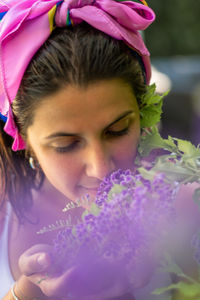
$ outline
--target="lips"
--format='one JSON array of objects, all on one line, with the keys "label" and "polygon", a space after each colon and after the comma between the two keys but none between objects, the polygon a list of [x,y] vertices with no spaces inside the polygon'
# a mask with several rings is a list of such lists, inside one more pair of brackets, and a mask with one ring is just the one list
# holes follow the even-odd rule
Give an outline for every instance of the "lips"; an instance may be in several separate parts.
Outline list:
[{"label": "lips", "polygon": [[89,184],[89,183],[84,184],[84,183],[80,185],[78,185],[82,188],[90,190],[98,190],[99,186],[101,182],[101,181],[97,182],[94,182]]},{"label": "lips", "polygon": [[89,187],[83,186],[83,188],[90,190],[98,190],[98,187]]},{"label": "lips", "polygon": [[97,193],[98,189],[97,187],[95,188],[93,188],[83,187],[84,190],[88,192],[86,193],[93,193],[91,194],[96,193]]}]

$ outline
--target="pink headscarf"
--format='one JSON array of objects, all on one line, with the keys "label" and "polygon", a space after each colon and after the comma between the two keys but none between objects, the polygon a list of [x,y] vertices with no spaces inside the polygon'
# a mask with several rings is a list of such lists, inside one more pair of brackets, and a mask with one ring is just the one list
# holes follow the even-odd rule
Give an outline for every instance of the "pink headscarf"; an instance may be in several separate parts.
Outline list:
[{"label": "pink headscarf", "polygon": [[122,40],[132,48],[142,57],[144,64],[146,73],[147,83],[149,83],[151,72],[149,53],[138,31],[146,29],[155,19],[154,13],[150,8],[145,5],[145,1],[141,0],[144,4],[130,1],[124,1],[120,2],[113,0],[66,0],[62,1],[54,0],[8,0],[4,1],[0,0],[0,17],[2,17],[0,24],[0,114],[7,116],[7,120],[4,129],[8,134],[14,138],[12,149],[15,151],[25,149],[26,145],[19,133],[16,125],[14,121],[11,105],[16,96],[17,92],[26,69],[33,56],[48,38],[55,27],[63,27],[71,24],[75,25],[85,21],[93,27],[118,40]]}]

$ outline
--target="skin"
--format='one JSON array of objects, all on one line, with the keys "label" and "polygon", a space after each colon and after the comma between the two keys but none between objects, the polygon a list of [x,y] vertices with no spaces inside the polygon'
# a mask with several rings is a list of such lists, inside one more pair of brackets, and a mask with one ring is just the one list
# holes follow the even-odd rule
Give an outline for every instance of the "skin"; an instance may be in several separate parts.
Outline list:
[{"label": "skin", "polygon": [[[137,150],[138,141],[140,136],[140,122],[139,111],[136,99],[130,86],[120,79],[112,79],[105,81],[100,81],[83,88],[71,85],[44,99],[34,113],[34,121],[27,131],[27,138],[28,144],[38,161],[46,177],[45,184],[41,191],[34,195],[34,204],[31,214],[40,220],[37,225],[27,224],[18,228],[14,221],[11,230],[11,235],[9,245],[10,251],[9,255],[12,272],[17,281],[16,292],[18,296],[30,298],[30,290],[32,296],[39,297],[46,300],[45,295],[54,299],[62,299],[61,295],[68,292],[71,282],[76,281],[77,271],[75,267],[69,270],[60,276],[43,280],[45,273],[51,269],[51,263],[49,252],[51,248],[48,244],[52,243],[53,233],[38,236],[36,232],[44,226],[53,223],[60,218],[60,212],[67,201],[75,201],[85,194],[89,194],[93,201],[100,182],[113,171],[118,169],[134,168],[134,161]],[[81,294],[81,299],[108,299],[125,294],[126,288],[119,275],[113,273],[114,280],[106,290],[102,284],[95,295],[87,294],[87,290]],[[19,268],[15,267],[19,260]],[[134,299],[129,295],[127,299]]]},{"label": "skin", "polygon": [[136,99],[130,86],[118,79],[115,79],[107,81],[103,81],[92,84],[86,88],[71,86],[61,90],[55,95],[50,96],[44,100],[35,113],[33,125],[28,128],[28,143],[35,154],[39,163],[50,183],[68,198],[74,201],[85,194],[95,195],[98,187],[102,179],[113,171],[120,168],[130,168],[133,164],[139,138],[140,132],[139,111]]}]

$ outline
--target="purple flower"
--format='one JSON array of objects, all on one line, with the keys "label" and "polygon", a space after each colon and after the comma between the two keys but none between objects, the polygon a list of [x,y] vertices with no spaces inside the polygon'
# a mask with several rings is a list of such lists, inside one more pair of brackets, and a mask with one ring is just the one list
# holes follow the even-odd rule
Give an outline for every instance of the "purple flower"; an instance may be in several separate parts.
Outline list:
[{"label": "purple flower", "polygon": [[[161,174],[156,175],[152,182],[142,177],[141,175],[129,170],[124,171],[118,170],[105,179],[101,184],[99,188],[94,206],[98,213],[93,216],[92,211],[84,216],[82,223],[75,225],[71,229],[67,229],[59,233],[54,243],[54,251],[53,256],[57,261],[56,265],[63,271],[74,265],[81,264],[87,268],[96,261],[102,261],[105,268],[111,265],[116,267],[118,272],[122,274],[126,281],[127,286],[132,289],[136,288],[146,275],[146,270],[153,270],[159,262],[159,258],[162,252],[162,241],[171,227],[175,219],[175,211],[173,205],[177,189],[176,185],[171,185],[165,182],[165,176]],[[99,279],[99,273],[98,268],[94,268],[92,274],[93,280],[95,277]],[[59,261],[56,259],[59,255]]]}]

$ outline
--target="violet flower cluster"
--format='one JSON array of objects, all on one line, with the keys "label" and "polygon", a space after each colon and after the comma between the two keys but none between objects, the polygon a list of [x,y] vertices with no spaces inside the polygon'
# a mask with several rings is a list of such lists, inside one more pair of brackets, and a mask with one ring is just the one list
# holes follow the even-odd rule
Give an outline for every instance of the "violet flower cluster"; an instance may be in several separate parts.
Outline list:
[{"label": "violet flower cluster", "polygon": [[[126,281],[127,286],[132,289],[140,287],[145,280],[144,276],[149,276],[158,264],[163,251],[163,242],[172,228],[176,218],[174,206],[174,201],[178,186],[166,183],[164,174],[157,174],[152,181],[146,180],[139,174],[129,170],[124,171],[118,170],[112,174],[101,183],[96,198],[96,202],[91,205],[90,211],[85,211],[82,217],[82,222],[59,232],[54,243],[54,256],[57,264],[62,272],[74,266],[82,265],[84,269],[84,276],[88,276],[86,270],[92,269],[92,278],[94,282],[101,279],[107,274],[106,265],[109,270],[113,269],[124,278],[120,279]],[[101,273],[99,267],[99,261],[104,266]],[[97,267],[90,268],[92,265]]]}]

